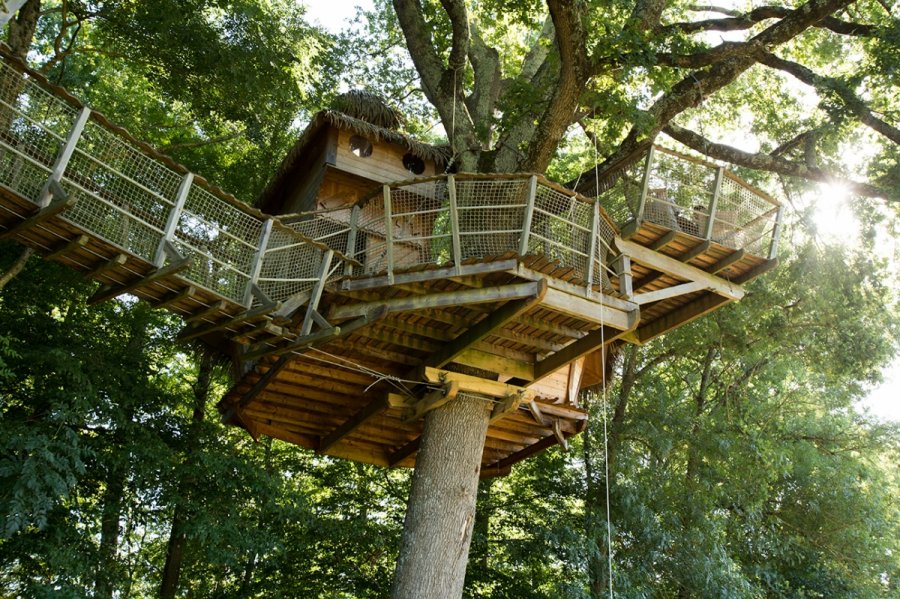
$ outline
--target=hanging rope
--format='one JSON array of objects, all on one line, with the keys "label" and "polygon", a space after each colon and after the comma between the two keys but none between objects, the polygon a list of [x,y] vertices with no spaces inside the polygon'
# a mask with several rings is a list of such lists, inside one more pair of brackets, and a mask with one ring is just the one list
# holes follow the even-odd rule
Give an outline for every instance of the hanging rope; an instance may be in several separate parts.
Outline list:
[{"label": "hanging rope", "polygon": [[[608,579],[610,599],[614,598],[613,585],[611,526],[610,493],[610,485],[609,478],[610,474],[608,449],[609,449],[607,417],[608,403],[606,376],[606,369],[607,353],[605,339],[605,326],[601,324],[601,387],[602,397],[604,453],[606,522]],[[591,140],[594,151],[595,189],[595,199],[599,201],[600,192],[599,188],[598,165],[599,157],[596,143]],[[604,304],[601,296],[600,309],[600,321],[605,323]],[[590,259],[590,268],[593,268],[593,255]],[[602,270],[601,272],[601,288],[602,286]],[[601,264],[601,269],[606,267]]]}]

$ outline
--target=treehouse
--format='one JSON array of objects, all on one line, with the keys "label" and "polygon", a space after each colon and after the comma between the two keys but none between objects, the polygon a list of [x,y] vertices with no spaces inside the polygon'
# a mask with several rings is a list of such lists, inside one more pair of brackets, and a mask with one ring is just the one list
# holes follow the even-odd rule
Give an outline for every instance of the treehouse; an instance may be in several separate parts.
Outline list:
[{"label": "treehouse", "polygon": [[534,174],[480,175],[447,172],[448,157],[442,149],[417,142],[358,112],[325,111],[316,117],[252,209],[143,144],[15,60],[6,58],[0,71],[0,233],[100,282],[94,302],[128,293],[185,317],[181,339],[199,339],[233,358],[237,382],[218,405],[226,419],[256,436],[268,435],[330,455],[386,466],[414,466],[425,413],[459,397],[471,395],[491,404],[492,414],[482,459],[482,475],[504,474],[514,463],[583,431],[588,412],[578,401],[580,389],[598,382],[598,351],[616,339],[641,344],[744,295],[742,284],[773,267],[781,211],[776,201],[719,166],[656,147],[597,198],[585,197]]}]

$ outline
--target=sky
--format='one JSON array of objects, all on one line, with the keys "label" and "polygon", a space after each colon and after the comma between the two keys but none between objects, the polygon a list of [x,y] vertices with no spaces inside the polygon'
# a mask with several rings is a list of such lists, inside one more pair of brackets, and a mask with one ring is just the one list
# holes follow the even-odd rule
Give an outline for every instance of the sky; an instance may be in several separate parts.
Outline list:
[{"label": "sky", "polygon": [[[866,411],[877,418],[900,422],[900,355],[884,373],[884,382],[872,391],[859,407],[862,411]],[[348,20],[354,16],[357,5],[366,8],[372,8],[372,0],[306,0],[307,16],[309,20],[332,32],[337,32],[346,26]],[[836,207],[834,211],[840,211],[840,207]]]}]

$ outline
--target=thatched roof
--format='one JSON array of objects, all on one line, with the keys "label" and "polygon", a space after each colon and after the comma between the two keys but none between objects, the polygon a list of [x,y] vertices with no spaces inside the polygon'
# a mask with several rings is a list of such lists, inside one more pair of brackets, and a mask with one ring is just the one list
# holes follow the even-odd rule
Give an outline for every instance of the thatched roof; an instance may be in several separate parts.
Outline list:
[{"label": "thatched roof", "polygon": [[[323,110],[315,115],[295,145],[288,153],[278,169],[254,204],[264,210],[272,205],[277,205],[291,180],[291,176],[296,170],[305,166],[305,154],[308,147],[322,129],[328,126],[347,130],[367,138],[374,142],[383,142],[403,146],[413,155],[426,161],[433,161],[439,170],[447,165],[451,157],[449,146],[437,146],[423,143],[397,131],[378,125],[337,110]],[[347,108],[360,116],[364,115],[383,124],[390,124],[393,118],[399,126],[399,113],[383,104],[381,109],[371,104],[365,104],[356,96],[357,105]]]},{"label": "thatched roof", "polygon": [[404,120],[402,114],[395,108],[389,105],[379,96],[373,93],[361,90],[351,90],[336,97],[331,105],[333,109],[347,116],[364,121],[381,128],[395,130],[400,128]]}]

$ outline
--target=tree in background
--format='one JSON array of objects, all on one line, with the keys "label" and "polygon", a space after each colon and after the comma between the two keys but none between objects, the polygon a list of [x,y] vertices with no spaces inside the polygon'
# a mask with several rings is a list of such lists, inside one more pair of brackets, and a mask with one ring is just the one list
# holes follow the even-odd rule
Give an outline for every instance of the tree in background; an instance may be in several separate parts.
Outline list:
[{"label": "tree in background", "polygon": [[[379,2],[365,30],[337,46],[305,24],[295,3],[251,1],[90,2],[30,0],[19,16],[34,15],[33,57],[52,80],[68,86],[110,117],[244,199],[254,196],[294,137],[298,120],[335,81],[366,82],[412,108],[411,130],[435,137],[436,118],[448,135],[459,169],[548,171],[560,180],[581,176],[581,190],[594,194],[662,132],[707,155],[753,169],[740,174],[761,182],[765,170],[782,174],[790,192],[817,181],[842,181],[861,196],[886,196],[896,189],[896,19],[882,2],[813,1],[793,9],[771,5],[743,13],[726,8],[704,11],[684,3],[510,2]],[[590,429],[568,455],[553,450],[517,467],[510,477],[481,485],[465,593],[470,596],[603,597],[607,586],[604,457],[610,459],[614,583],[618,594],[640,596],[878,596],[897,591],[897,430],[859,418],[851,406],[897,346],[895,280],[863,240],[860,254],[810,245],[798,230],[776,275],[755,283],[745,301],[644,348],[624,348],[612,369],[607,402],[595,398]],[[319,458],[272,440],[257,444],[211,418],[195,419],[200,363],[168,342],[174,323],[140,305],[118,302],[88,310],[85,283],[55,266],[37,263],[13,279],[0,295],[0,405],[3,538],[0,542],[0,577],[4,587],[24,596],[156,596],[173,538],[182,550],[177,593],[204,596],[384,596],[389,592],[409,485],[407,474]],[[868,143],[867,180],[846,170],[840,159],[850,144]],[[708,140],[728,130],[749,131],[760,145],[742,152]],[[817,93],[811,104],[777,92],[791,79]],[[604,408],[611,424],[608,444],[600,433]],[[223,383],[212,376],[213,401]]]}]

